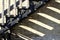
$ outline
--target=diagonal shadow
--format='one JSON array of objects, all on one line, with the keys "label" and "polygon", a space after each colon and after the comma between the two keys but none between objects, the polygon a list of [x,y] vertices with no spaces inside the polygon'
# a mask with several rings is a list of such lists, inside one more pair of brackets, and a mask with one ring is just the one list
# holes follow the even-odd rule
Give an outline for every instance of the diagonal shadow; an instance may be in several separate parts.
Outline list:
[{"label": "diagonal shadow", "polygon": [[[58,14],[58,13],[51,10],[47,8],[41,9],[41,12],[44,13],[45,13],[56,18],[56,19],[60,19],[60,14]],[[43,10],[46,9],[46,11]]]},{"label": "diagonal shadow", "polygon": [[[55,31],[55,29],[58,29],[57,27],[59,27],[60,25],[56,23],[53,22],[47,19],[45,19],[44,17],[42,17],[36,14],[34,14],[32,15],[32,18],[30,17],[29,19],[34,19],[42,22],[48,25],[53,27]],[[41,27],[38,25],[30,21],[28,21],[27,19],[25,21],[24,20],[22,24],[28,26],[28,27],[32,27],[33,29],[35,29],[44,33],[47,34],[48,32],[51,32],[46,29],[45,29],[43,27]],[[51,31],[52,33],[53,31]],[[33,15],[34,15],[34,16]],[[34,16],[35,16],[35,17]]]},{"label": "diagonal shadow", "polygon": [[[37,12],[40,12],[45,13],[58,19],[60,19],[60,14],[55,11],[49,9],[46,7],[50,7],[48,6],[52,4],[49,4],[49,5],[42,7],[40,11]],[[55,4],[56,4],[56,3],[55,2]],[[52,6],[51,5],[51,7],[52,7]],[[59,7],[59,6],[58,5],[58,7]]]},{"label": "diagonal shadow", "polygon": [[[20,23],[18,25],[16,25],[16,27],[14,28],[14,30],[13,29],[14,33],[18,34],[19,33],[23,34],[24,35],[28,36],[29,38],[35,37],[36,38],[36,37],[39,37],[41,39],[43,38],[37,35],[37,34],[35,34],[29,31],[27,31],[27,28],[23,29],[26,25],[27,27],[34,29],[45,34],[44,38],[47,35],[50,37],[50,35],[49,34],[51,34],[51,35],[54,34],[54,35],[60,35],[60,31],[59,30],[60,30],[60,24],[58,24],[52,21],[47,19],[47,18],[45,18],[37,14],[38,12],[47,14],[57,19],[60,19],[60,15],[57,12],[55,12],[47,8],[46,8],[47,6],[52,6],[57,8],[60,9],[59,3],[57,3],[54,0],[50,1],[50,3],[40,9],[28,17],[27,19],[24,20],[22,20],[22,23]],[[34,23],[34,22],[29,21],[29,19],[33,19],[39,21],[47,25],[52,26],[54,29],[50,31],[50,30],[46,29],[46,28],[44,28],[37,24]],[[24,25],[23,28],[19,27],[19,25]],[[50,3],[52,3],[50,4]],[[56,4],[56,5],[55,5]],[[57,4],[58,4],[58,5]],[[57,5],[57,6],[56,6]],[[29,29],[28,29],[29,30]],[[46,37],[47,38],[47,37]],[[47,40],[48,40],[48,39]]]},{"label": "diagonal shadow", "polygon": [[25,40],[16,35],[12,35],[11,33],[11,40]]},{"label": "diagonal shadow", "polygon": [[[59,2],[57,2],[58,0],[52,0],[50,1],[50,6],[55,7],[55,8],[60,9],[60,3]],[[59,1],[60,1],[60,0]]]},{"label": "diagonal shadow", "polygon": [[[34,37],[38,36],[39,38],[39,36],[31,32],[24,29],[20,27],[15,27],[13,33],[17,33],[16,34],[20,33],[27,36],[27,37],[32,38],[34,35]],[[17,25],[18,26],[21,24]],[[28,33],[28,34],[27,35],[27,33]],[[32,35],[33,35],[33,36],[32,37]]]},{"label": "diagonal shadow", "polygon": [[19,34],[13,33],[11,35],[11,40],[32,40],[32,39],[22,34],[18,33]]}]

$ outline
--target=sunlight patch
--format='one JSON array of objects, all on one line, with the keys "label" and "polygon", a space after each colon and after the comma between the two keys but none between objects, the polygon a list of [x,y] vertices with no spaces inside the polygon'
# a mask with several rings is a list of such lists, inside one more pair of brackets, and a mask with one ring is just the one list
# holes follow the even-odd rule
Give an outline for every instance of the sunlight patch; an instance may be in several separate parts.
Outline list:
[{"label": "sunlight patch", "polygon": [[18,26],[26,30],[38,35],[42,37],[45,35],[45,34],[32,28],[22,25]]},{"label": "sunlight patch", "polygon": [[50,20],[59,24],[60,24],[60,20],[57,19],[49,15],[42,13],[36,13],[39,15]]},{"label": "sunlight patch", "polygon": [[0,29],[1,31],[1,26]]},{"label": "sunlight patch", "polygon": [[60,0],[54,0],[58,3],[60,3]]},{"label": "sunlight patch", "polygon": [[26,40],[34,40],[26,36],[19,33],[17,35],[23,39]]},{"label": "sunlight patch", "polygon": [[47,7],[47,8],[60,14],[60,9],[59,9],[52,7]]},{"label": "sunlight patch", "polygon": [[36,24],[45,28],[49,30],[53,30],[54,28],[41,22],[33,19],[30,19],[28,20]]}]

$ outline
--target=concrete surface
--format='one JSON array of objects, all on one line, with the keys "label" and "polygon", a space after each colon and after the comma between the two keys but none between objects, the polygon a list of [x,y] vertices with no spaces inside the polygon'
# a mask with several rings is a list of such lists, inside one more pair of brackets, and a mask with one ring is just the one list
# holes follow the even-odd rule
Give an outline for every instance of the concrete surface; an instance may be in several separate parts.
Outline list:
[{"label": "concrete surface", "polygon": [[[14,36],[16,38],[14,40],[60,40],[60,0],[51,0],[49,3],[42,7],[37,11],[31,15],[27,18],[22,21],[22,23],[20,23],[14,28],[13,29],[13,33],[17,34]],[[21,38],[22,38],[23,39],[21,39]]]}]

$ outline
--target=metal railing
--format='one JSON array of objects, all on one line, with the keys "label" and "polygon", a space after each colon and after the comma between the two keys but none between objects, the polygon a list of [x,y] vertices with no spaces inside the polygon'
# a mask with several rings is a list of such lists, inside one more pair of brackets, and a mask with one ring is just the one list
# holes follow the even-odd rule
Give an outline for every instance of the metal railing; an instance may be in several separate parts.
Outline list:
[{"label": "metal railing", "polygon": [[[10,30],[11,27],[13,27],[11,26],[11,22],[12,22],[12,24],[15,24],[13,23],[14,22],[14,19],[13,22],[12,22],[12,18],[15,18],[17,16],[21,14],[18,14],[18,13],[23,13],[21,11],[25,11],[25,10],[21,10],[24,7],[24,8],[27,8],[27,9],[26,9],[27,11],[26,11],[26,15],[29,14],[29,11],[31,10],[31,11],[34,11],[34,10],[32,10],[33,9],[33,7],[31,9],[28,9],[28,8],[31,8],[29,6],[31,6],[29,4],[30,1],[29,0],[26,0],[26,1],[22,2],[22,0],[0,0],[0,25],[2,25],[0,30],[0,35],[2,35],[5,34],[6,31]],[[37,4],[37,5],[40,5],[40,4]],[[19,10],[17,9],[19,7]],[[14,16],[11,18],[11,16]],[[25,3],[27,4],[25,5]],[[19,11],[20,9],[21,11]],[[23,16],[25,16],[25,14]],[[33,1],[31,0],[31,1]],[[7,20],[7,19],[9,19]],[[37,7],[37,6],[36,6]],[[19,12],[18,12],[19,11]],[[7,23],[7,24],[6,24]],[[5,39],[4,40],[5,40]]]}]

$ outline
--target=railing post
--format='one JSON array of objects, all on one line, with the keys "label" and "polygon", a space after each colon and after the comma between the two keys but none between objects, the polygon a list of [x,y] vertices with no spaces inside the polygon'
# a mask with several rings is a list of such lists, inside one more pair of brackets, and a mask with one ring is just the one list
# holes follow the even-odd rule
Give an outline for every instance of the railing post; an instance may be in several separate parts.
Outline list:
[{"label": "railing post", "polygon": [[2,25],[4,25],[4,0],[2,0]]}]

